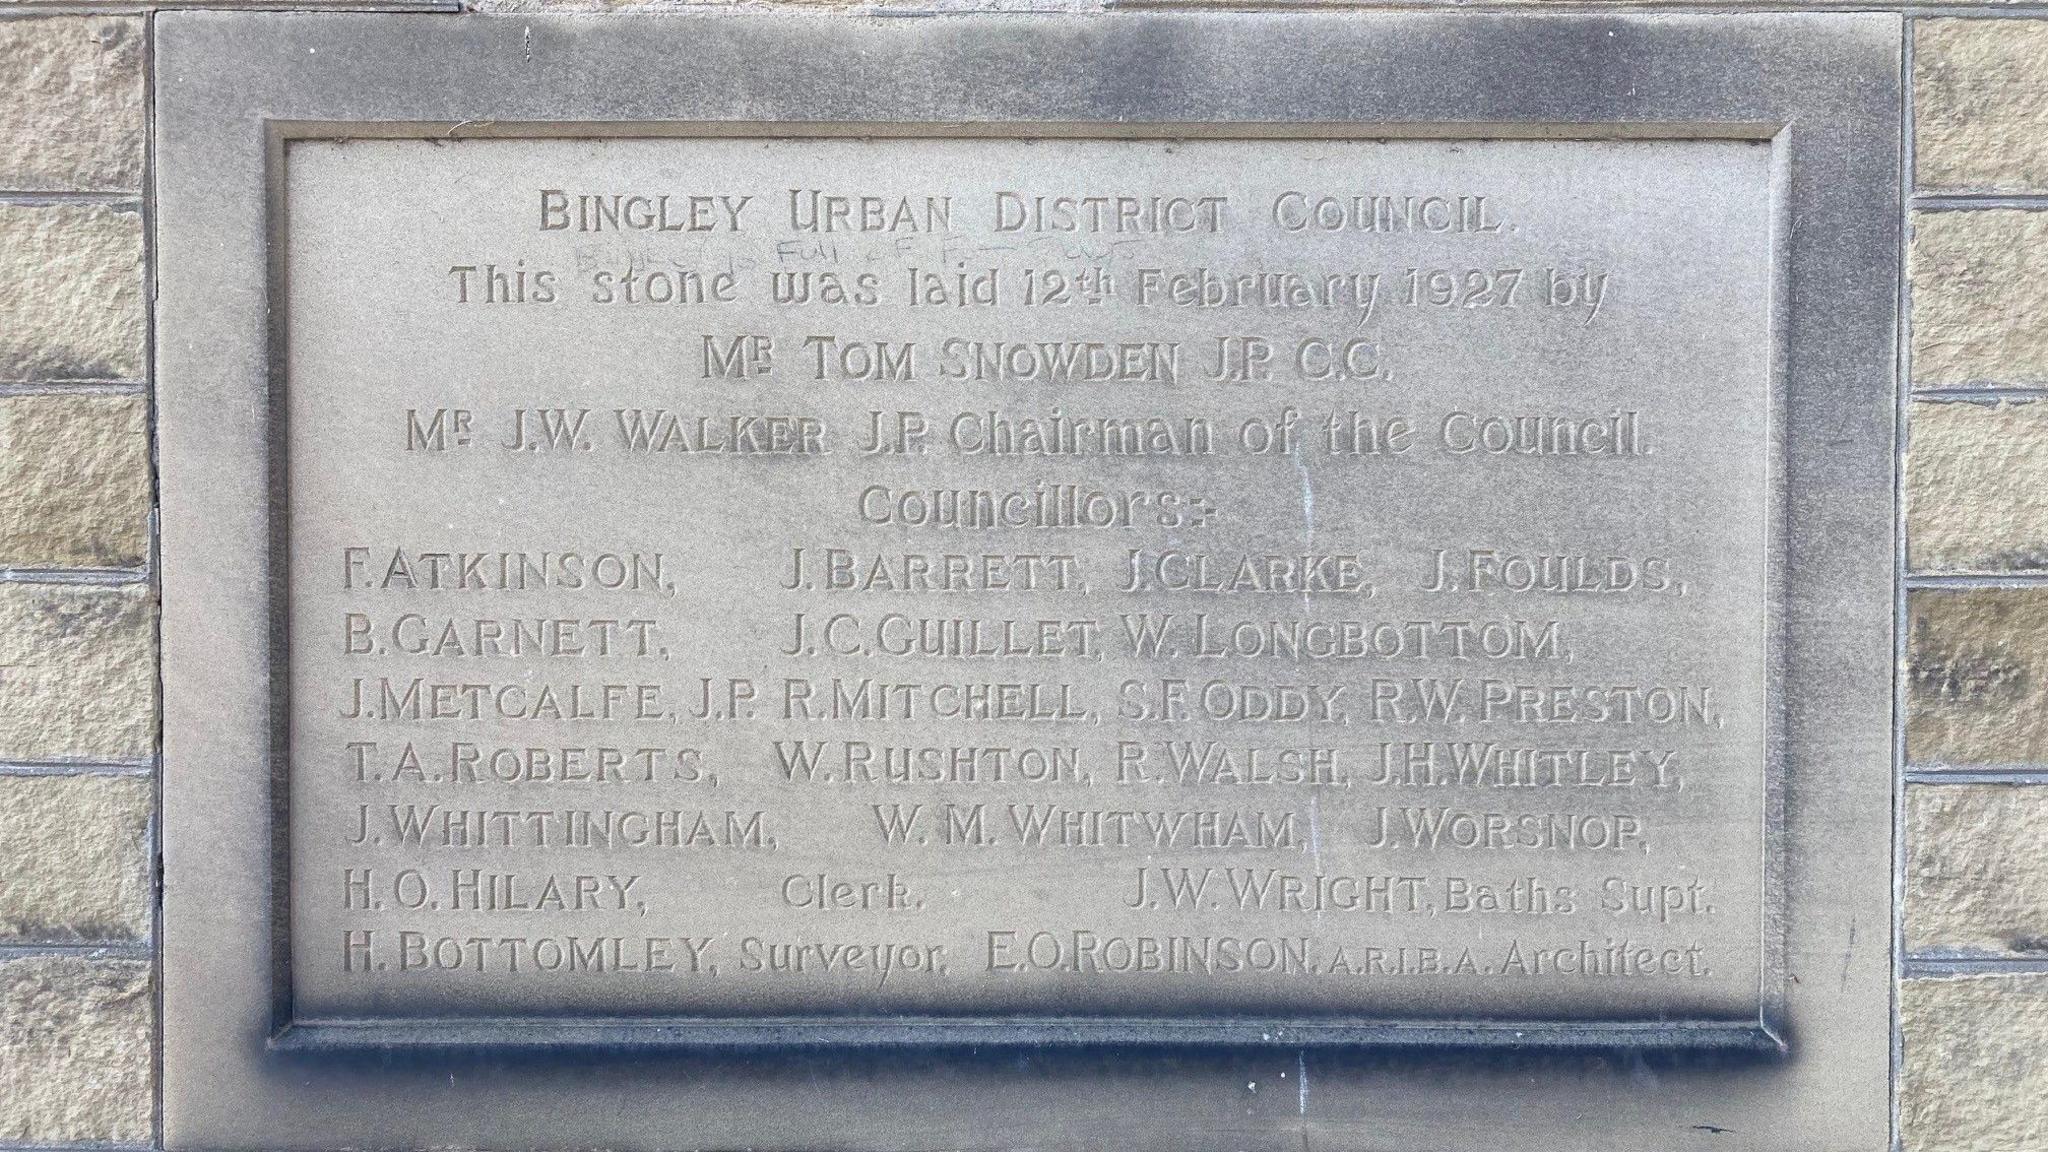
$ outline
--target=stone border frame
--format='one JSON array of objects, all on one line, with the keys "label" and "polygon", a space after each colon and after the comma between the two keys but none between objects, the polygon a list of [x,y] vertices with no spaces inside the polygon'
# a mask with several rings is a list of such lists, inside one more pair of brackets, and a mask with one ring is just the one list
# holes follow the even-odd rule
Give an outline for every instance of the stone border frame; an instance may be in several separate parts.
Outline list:
[{"label": "stone border frame", "polygon": [[[1898,19],[1890,16],[1654,17],[1343,13],[815,19],[726,15],[538,19],[180,14],[160,18],[158,369],[163,512],[165,1137],[169,1147],[544,1142],[630,1146],[651,1116],[617,1116],[530,1090],[582,1080],[548,1050],[566,1044],[601,1062],[632,1052],[629,1079],[655,1090],[671,1064],[720,1079],[718,1056],[646,1056],[667,1046],[1087,1045],[1048,1064],[1090,1066],[1102,1045],[1564,1045],[1791,1050],[1784,1062],[1716,1065],[1806,1124],[1867,1129],[1870,1117],[1824,1113],[1847,1093],[1888,1128],[1892,785],[1890,755],[1899,79]],[[1773,140],[1779,227],[1773,450],[1772,680],[1769,867],[1765,970],[1791,978],[1751,1024],[1488,1026],[1337,1021],[816,1020],[528,1026],[293,1021],[284,958],[282,695],[276,492],[286,473],[270,426],[283,319],[271,313],[285,141],[340,136],[808,134],[847,130],[917,134],[1729,138]],[[754,1063],[710,1092],[740,1105],[719,1135],[752,1143],[762,1129],[868,1141],[889,1130],[887,1113],[849,1098],[858,1131],[831,1113],[769,1118],[756,1109],[790,1082]],[[468,1117],[449,1138],[420,1111],[453,1066],[524,1100],[510,1129]],[[902,1074],[900,1060],[841,1051],[810,1072]],[[1050,1121],[1042,1108],[1008,1119],[1019,1132]],[[1512,1057],[1466,1057],[1468,1067],[1504,1068]],[[1172,1096],[1160,1064],[1146,1086]]]}]

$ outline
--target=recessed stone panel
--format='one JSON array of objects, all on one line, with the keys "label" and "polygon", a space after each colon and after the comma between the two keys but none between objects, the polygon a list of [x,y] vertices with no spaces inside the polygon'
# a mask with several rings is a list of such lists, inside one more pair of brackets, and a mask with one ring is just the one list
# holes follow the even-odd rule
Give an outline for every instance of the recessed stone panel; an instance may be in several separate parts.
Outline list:
[{"label": "recessed stone panel", "polygon": [[819,140],[297,142],[288,154],[290,681],[294,997],[308,1015],[1288,1013],[1547,1020],[1755,1019],[1763,989],[1771,364],[1770,147],[1757,141]]}]

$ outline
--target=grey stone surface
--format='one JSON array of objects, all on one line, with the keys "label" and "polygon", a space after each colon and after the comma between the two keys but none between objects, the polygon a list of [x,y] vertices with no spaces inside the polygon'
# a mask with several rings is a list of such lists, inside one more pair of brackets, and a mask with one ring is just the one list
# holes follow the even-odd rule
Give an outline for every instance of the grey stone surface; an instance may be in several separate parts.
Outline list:
[{"label": "grey stone surface", "polygon": [[[1770,148],[1758,142],[805,141],[302,141],[288,151],[290,633],[310,637],[345,620],[350,640],[294,654],[292,763],[348,765],[293,780],[294,995],[309,1016],[924,1013],[1199,1017],[1273,1012],[1474,1022],[1755,1021],[1762,1008],[1767,775],[1765,654],[1770,382]],[[533,824],[491,828],[478,805],[532,795]],[[584,935],[604,942],[597,962],[557,954]],[[568,891],[608,847],[599,890]],[[390,221],[363,233],[364,202]]]},{"label": "grey stone surface", "polygon": [[[166,85],[160,129],[174,160],[164,172],[162,362],[166,507],[166,1132],[173,1146],[320,1147],[345,1142],[479,1144],[596,1140],[614,1148],[669,1144],[684,1129],[698,1142],[845,1146],[1297,1146],[1303,1136],[1490,1148],[1505,1129],[1528,1141],[1594,1149],[1669,1144],[1674,1098],[1699,1122],[1680,1131],[1738,1134],[1713,1146],[1781,1148],[1777,1133],[1833,1146],[1877,1146],[1886,1132],[1887,934],[1868,930],[1890,920],[1884,830],[1891,810],[1882,778],[1856,768],[1882,761],[1889,617],[1891,268],[1896,224],[1882,209],[1895,194],[1897,22],[1889,19],[1146,18],[1062,25],[1043,21],[465,20],[460,26],[296,17],[291,20],[169,17],[163,22]],[[1381,1061],[1283,1047],[1316,1037],[1313,1026],[1265,1038],[1278,1052],[1138,1053],[1036,1052],[1021,1083],[1007,1063],[952,1056],[839,1054],[754,1075],[726,1059],[649,1052],[626,1063],[547,1053],[509,1061],[498,1047],[520,1034],[482,1026],[475,1013],[512,1006],[638,1009],[678,1004],[672,993],[607,994],[602,999],[557,981],[516,981],[500,969],[411,990],[388,974],[409,963],[405,945],[348,936],[300,941],[302,973],[339,944],[323,979],[316,971],[286,986],[251,944],[272,931],[273,883],[284,883],[287,858],[294,908],[345,907],[360,896],[358,927],[329,921],[329,933],[404,927],[390,902],[418,902],[425,923],[459,890],[452,867],[509,872],[520,857],[445,846],[391,852],[374,840],[408,795],[441,797],[423,771],[417,782],[406,764],[354,760],[335,738],[352,729],[382,736],[387,727],[444,746],[460,737],[409,715],[335,726],[324,705],[350,720],[347,652],[352,636],[364,666],[404,666],[413,656],[393,627],[405,610],[474,621],[506,610],[489,608],[474,588],[371,596],[356,580],[387,576],[391,536],[456,542],[412,546],[422,552],[492,551],[515,545],[506,532],[478,532],[500,515],[506,524],[543,526],[587,555],[611,534],[671,530],[695,506],[690,491],[713,491],[762,525],[757,534],[727,527],[704,551],[729,556],[738,575],[702,566],[675,583],[677,606],[707,614],[693,631],[656,578],[656,606],[601,609],[605,616],[662,613],[654,632],[675,641],[668,661],[718,666],[700,674],[726,685],[737,676],[789,691],[760,647],[776,640],[756,612],[774,609],[774,592],[757,589],[767,546],[796,539],[784,525],[831,530],[834,504],[807,489],[804,459],[763,460],[752,483],[691,488],[716,461],[672,460],[681,478],[658,482],[572,440],[559,456],[530,451],[531,467],[551,470],[548,484],[494,480],[487,438],[512,432],[510,409],[564,408],[619,393],[672,397],[671,404],[715,412],[774,399],[818,405],[836,420],[936,403],[897,382],[821,382],[817,397],[772,393],[744,375],[739,380],[691,380],[687,357],[705,333],[693,306],[664,326],[617,310],[573,320],[502,320],[498,316],[541,316],[542,299],[466,304],[442,328],[443,340],[500,339],[514,353],[494,371],[481,361],[410,343],[382,310],[460,288],[488,291],[489,263],[533,274],[561,265],[565,285],[609,268],[761,270],[714,240],[662,251],[603,232],[569,238],[567,248],[506,241],[506,225],[464,232],[491,215],[509,177],[490,179],[493,153],[516,157],[519,194],[540,213],[533,234],[549,222],[539,191],[629,192],[645,186],[702,183],[686,165],[714,157],[722,177],[771,187],[786,169],[753,159],[749,143],[641,145],[628,163],[625,148],[590,144],[287,145],[286,172],[374,195],[451,188],[435,205],[396,216],[417,221],[429,239],[418,254],[347,242],[344,215],[322,212],[320,183],[307,184],[294,217],[275,316],[302,305],[334,318],[286,341],[284,405],[267,419],[255,418],[270,375],[263,335],[264,158],[255,119],[331,127],[289,129],[310,138],[408,136],[420,127],[378,127],[383,120],[457,126],[432,135],[463,137],[463,125],[548,121],[843,122],[856,137],[883,126],[907,136],[943,134],[919,123],[981,121],[998,137],[1041,134],[1044,125],[1163,121],[1152,136],[1290,136],[1279,129],[1221,130],[1218,125],[1299,122],[1312,136],[1383,136],[1355,125],[1392,122],[1437,136],[1501,133],[1500,124],[1584,122],[1582,132],[1625,142],[1641,125],[1696,125],[1659,143],[1580,145],[1576,158],[1656,151],[1661,164],[1692,156],[1734,165],[1712,183],[1729,191],[1696,207],[1704,212],[1756,196],[1755,174],[1728,179],[1771,126],[1798,120],[1802,131],[1773,145],[1778,208],[1798,224],[1775,271],[1798,304],[1768,315],[1783,327],[1782,387],[1729,394],[1726,383],[1761,366],[1722,363],[1719,406],[1674,397],[1654,411],[1679,437],[1674,443],[1728,447],[1708,466],[1674,449],[1673,482],[1692,489],[1702,521],[1717,533],[1703,551],[1683,553],[1722,591],[1751,590],[1747,613],[1698,591],[1699,616],[1661,625],[1649,606],[1620,639],[1660,627],[1728,629],[1716,633],[1723,663],[1686,665],[1700,680],[1734,684],[1743,708],[1715,740],[1685,746],[1731,766],[1712,779],[1783,822],[1766,826],[1759,848],[1782,846],[1788,866],[1751,874],[1771,893],[1782,883],[1782,915],[1767,913],[1762,926],[1760,976],[1783,969],[1790,979],[1782,989],[1765,979],[1759,1019],[1784,1025],[1795,1040],[1791,1061],[1703,1061],[1671,1073],[1678,1094],[1640,1092],[1635,1080],[1600,1059],[1448,1054]],[[1355,532],[1393,531],[1430,508],[1364,492],[1325,513],[1251,465],[1223,469],[1214,523],[1158,526],[1174,546],[1286,550],[1316,546],[1307,532]],[[1018,144],[876,148],[880,164],[842,165],[856,191],[905,188],[915,171],[929,180],[956,163],[963,197],[1020,161]],[[757,865],[664,865],[668,887],[689,897],[634,918],[665,920],[686,908],[727,942],[748,930],[737,910],[750,898],[770,921],[774,895],[723,887]],[[383,427],[380,452],[402,452],[408,435],[426,485],[447,495],[441,510],[392,529],[391,494],[356,485],[362,479],[332,453]],[[1276,992],[1219,993],[1204,986],[1172,998],[1075,979],[1000,1004],[1077,1004],[1083,1011],[1147,1000],[1184,1018],[1240,1013]],[[1212,140],[1185,146],[1186,159],[1161,144],[1048,145],[1074,174],[1096,172],[1143,186],[1224,146]],[[1458,349],[1519,346],[1496,335],[1486,345],[1477,306],[1408,330],[1418,366],[1432,360],[1479,376],[1485,356]],[[1764,308],[1755,257],[1735,253],[1711,276],[1684,283],[1682,308],[1719,308],[1740,327]],[[952,268],[972,254],[877,245],[872,234],[827,237],[774,255],[799,267],[921,257]],[[1526,216],[1529,245],[1579,246],[1580,264],[1612,256],[1641,282],[1655,281],[1654,261],[1627,264],[1619,254],[1637,250],[1587,222]],[[525,814],[479,817],[482,836],[508,837],[552,820],[569,804],[562,786],[477,785],[475,795],[505,792],[492,803]],[[666,790],[664,804],[745,813],[756,790],[724,743],[663,762],[717,769],[715,800]],[[568,1021],[524,1034],[544,1047],[580,1039],[647,1045],[688,1038],[688,1019],[623,1029],[603,1021]],[[1025,910],[1074,906],[1103,884],[1096,864],[1052,876],[997,865],[1018,886],[1067,889],[999,898]],[[1528,144],[1416,144],[1381,151],[1432,156],[1436,167],[1471,163],[1476,180],[1545,150]],[[1553,370],[1611,330],[1588,321],[1580,333],[1522,317],[1530,374]],[[321,1046],[378,1036],[376,1013],[440,1014],[408,1031],[385,1031],[411,1050],[400,1060],[320,1061]],[[451,396],[488,398],[498,415],[440,426],[451,442],[434,441],[433,412],[419,408],[457,372],[479,372]],[[1647,490],[1596,484],[1579,489],[1598,505],[1579,512],[1621,534],[1655,531],[1628,516]],[[1089,481],[1175,491],[1194,485],[1172,462],[1103,466]],[[1256,383],[1217,408],[1239,418],[1279,402],[1312,408],[1311,388],[1301,381]],[[1052,254],[1062,263],[1116,259],[1126,250],[1070,234],[997,263]],[[324,371],[359,361],[373,387],[356,404],[329,405],[316,393]],[[1256,154],[1264,179],[1348,150],[1302,140]],[[293,844],[269,836],[266,753],[295,810]],[[775,843],[789,877],[846,868],[848,857]],[[823,1001],[824,979],[748,996],[756,1012]],[[1725,838],[1745,825],[1680,805],[1663,811],[1702,839]],[[332,854],[332,813],[358,803],[364,856]],[[1660,83],[1584,87],[1578,77],[1660,60]],[[1720,363],[1669,325],[1634,330],[1673,340],[1666,381],[1681,364]],[[1597,189],[1592,205],[1612,204],[1612,220],[1645,210],[1636,178]],[[423,384],[411,419],[396,419],[394,377],[380,377],[400,364]],[[835,1005],[855,1010],[880,1003],[932,1013],[949,1008],[944,998],[885,1001],[876,988]],[[492,717],[492,740],[561,745],[562,737],[535,740],[531,720]],[[815,48],[861,61],[859,68],[764,68],[763,60],[805,60]],[[291,579],[272,581],[273,534],[294,524]],[[918,530],[900,524],[857,525],[903,552],[919,550]],[[1782,455],[1718,423],[1782,428]],[[625,662],[621,672],[549,674],[602,686],[644,678]],[[445,1123],[457,1090],[440,1072],[450,1059],[472,1070],[459,1087],[464,1119]],[[292,648],[269,647],[269,620],[288,610],[296,626]],[[932,1107],[931,1120],[907,1121],[888,1101],[912,1094]],[[597,609],[544,607],[550,598],[523,593],[512,609],[595,616]],[[1381,78],[1369,101],[1357,89],[1322,81],[1363,70]],[[1072,323],[1116,337],[1121,304]],[[1557,384],[1559,401],[1604,395],[1611,381]],[[572,156],[589,165],[558,184],[526,185]],[[838,329],[872,338],[885,331],[852,306]],[[819,801],[775,805],[774,812],[804,830]],[[656,66],[685,42],[693,68],[681,78]],[[885,739],[920,739],[892,716],[868,722]],[[1416,381],[1396,359],[1393,320],[1386,320],[1391,383]],[[464,83],[412,88],[428,62]],[[294,467],[271,472],[265,445],[288,443]],[[600,487],[611,499],[565,506],[543,502]],[[1555,491],[1533,480],[1510,488],[1528,500],[1556,500]],[[1589,68],[1563,76],[1541,62],[1586,56]],[[1497,494],[1463,497],[1467,514],[1502,507]],[[1688,244],[1686,223],[1653,230],[1662,244]],[[958,867],[962,888],[985,883],[986,864]],[[286,717],[320,747],[281,742]],[[807,929],[805,939],[841,943],[874,938]],[[1559,173],[1521,177],[1589,196]],[[1799,768],[1776,782],[1766,768],[1774,754]],[[1082,404],[1037,380],[1039,401]],[[974,306],[940,309],[966,333]],[[603,1100],[573,1090],[602,1070]],[[591,64],[626,80],[588,88]],[[568,730],[594,744],[603,726],[582,720]],[[291,607],[265,600],[264,588],[294,589]],[[878,484],[914,461],[871,465]],[[262,1041],[280,1029],[279,1042],[300,1054],[270,1055]],[[1599,631],[1592,608],[1569,609],[1568,618]],[[459,713],[471,690],[456,686],[441,695]],[[204,899],[215,914],[205,921],[179,914]],[[448,682],[485,681],[482,660]],[[715,717],[698,725],[713,732],[750,721]],[[1051,77],[1118,77],[1118,83],[1046,82]],[[1066,474],[1017,468],[1017,483]],[[1656,661],[1645,647],[1602,658]],[[1485,73],[1488,84],[1446,84],[1446,78]],[[1415,404],[1447,404],[1446,394],[1421,390]],[[318,1074],[274,1076],[280,1060]],[[491,942],[496,955],[519,954],[522,942]],[[868,652],[844,657],[852,665],[888,660]],[[687,739],[693,724],[683,708],[673,719]],[[1447,1077],[1473,1089],[1445,1098]],[[594,862],[634,858],[626,851],[592,855]],[[758,1040],[774,1030],[712,1034]],[[359,1101],[374,1092],[381,1107],[366,1115]],[[809,1036],[824,1039],[833,1025],[807,1024]],[[1249,507],[1240,522],[1224,520],[1228,507]],[[532,134],[533,129],[486,130],[487,136]],[[1405,1002],[1405,1011],[1428,1012],[1425,998]],[[1390,162],[1384,178],[1414,181]],[[1098,127],[1073,136],[1129,135]]]}]

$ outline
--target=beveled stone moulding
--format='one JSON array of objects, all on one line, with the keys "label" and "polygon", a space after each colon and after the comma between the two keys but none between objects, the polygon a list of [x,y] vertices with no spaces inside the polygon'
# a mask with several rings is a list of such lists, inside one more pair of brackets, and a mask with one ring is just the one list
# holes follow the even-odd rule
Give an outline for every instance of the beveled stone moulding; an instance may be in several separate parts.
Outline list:
[{"label": "beveled stone moulding", "polygon": [[1444,1147],[1485,1147],[1505,1128],[1581,1148],[1667,1146],[1675,1107],[1747,1148],[1882,1147],[1888,1127],[1891,526],[1898,23],[1887,17],[548,18],[541,19],[165,16],[159,116],[166,706],[166,1139],[175,1147],[1126,1145],[1188,1148],[1427,1130]]}]

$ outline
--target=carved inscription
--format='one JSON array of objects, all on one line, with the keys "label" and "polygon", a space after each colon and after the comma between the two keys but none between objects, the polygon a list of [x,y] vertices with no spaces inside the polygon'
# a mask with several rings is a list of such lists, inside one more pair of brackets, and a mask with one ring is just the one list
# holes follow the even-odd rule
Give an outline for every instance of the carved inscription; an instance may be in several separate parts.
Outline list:
[{"label": "carved inscription", "polygon": [[289,777],[292,981],[308,1014],[1242,1013],[1509,1019],[1743,1018],[1758,1005],[1764,897],[1771,234],[1769,150],[1743,142],[1197,140],[683,139],[297,143],[287,158]]}]

